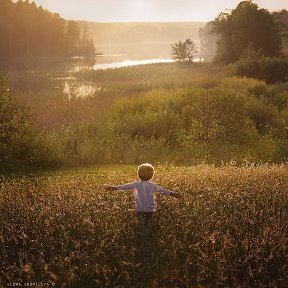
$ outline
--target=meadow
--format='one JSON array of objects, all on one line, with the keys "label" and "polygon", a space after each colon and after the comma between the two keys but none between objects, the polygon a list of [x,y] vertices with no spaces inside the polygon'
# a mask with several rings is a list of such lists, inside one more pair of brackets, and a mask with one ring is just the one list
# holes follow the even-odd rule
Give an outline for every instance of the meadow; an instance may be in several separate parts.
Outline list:
[{"label": "meadow", "polygon": [[6,287],[10,283],[47,283],[56,287],[184,287],[288,287],[288,171],[285,165],[247,165],[238,166],[231,163],[223,166],[202,165],[186,167],[177,167],[169,165],[159,165],[155,167],[156,173],[153,180],[166,188],[183,194],[184,198],[181,202],[173,198],[157,196],[159,209],[156,215],[154,232],[149,239],[144,239],[138,233],[133,201],[132,192],[106,192],[104,186],[136,180],[136,166],[100,166],[79,169],[44,172],[23,176],[2,177],[0,195],[0,263],[0,287]]},{"label": "meadow", "polygon": [[[219,65],[206,63],[181,64],[173,63],[166,63],[143,65],[104,70],[93,70],[83,68],[84,64],[79,63],[80,71],[76,72],[71,72],[76,67],[68,66],[58,68],[55,73],[50,67],[49,73],[31,73],[27,75],[24,73],[16,73],[10,81],[12,86],[17,91],[17,95],[20,101],[31,110],[33,121],[37,127],[49,132],[60,129],[61,127],[80,123],[78,122],[93,124],[103,118],[103,114],[108,112],[116,99],[127,97],[136,97],[154,89],[173,89],[194,86],[207,88],[215,86],[227,73],[227,68]],[[87,97],[83,97],[79,91],[82,86],[94,87],[94,91]],[[69,93],[65,92],[65,83],[69,84]]]},{"label": "meadow", "polygon": [[[6,128],[7,140],[6,146],[10,147],[11,153],[3,148],[3,154],[6,160],[0,166],[4,169],[20,169],[26,166],[40,168],[54,168],[87,165],[112,164],[135,164],[145,161],[159,162],[163,163],[167,162],[179,165],[194,165],[202,163],[217,164],[234,160],[241,164],[247,161],[255,163],[286,163],[288,158],[287,142],[288,104],[287,82],[268,83],[252,78],[235,76],[233,67],[207,63],[161,63],[97,71],[84,69],[71,75],[69,79],[56,77],[55,88],[50,79],[46,89],[40,87],[38,92],[17,91],[17,100],[29,111],[22,117],[27,119],[27,125],[23,128],[23,121],[15,122],[19,117],[13,118],[13,113],[23,114],[21,107],[16,111],[3,111],[3,117],[12,120],[7,122],[7,127],[18,125],[18,135],[26,136],[13,138],[15,127]],[[91,95],[82,98],[80,91],[82,87],[91,87]],[[2,99],[8,102],[6,107],[12,107],[9,99],[8,95]],[[33,133],[29,132],[30,138],[23,131],[29,126]],[[64,89],[68,81],[71,85],[69,89]],[[22,162],[23,155],[28,156]],[[20,139],[27,139],[24,144]],[[5,90],[5,94],[12,93]]]}]

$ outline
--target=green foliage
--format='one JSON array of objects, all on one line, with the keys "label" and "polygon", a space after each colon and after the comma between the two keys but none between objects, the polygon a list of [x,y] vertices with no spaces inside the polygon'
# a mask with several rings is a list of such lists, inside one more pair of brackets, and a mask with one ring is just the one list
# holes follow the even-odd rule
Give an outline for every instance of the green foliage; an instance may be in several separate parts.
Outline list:
[{"label": "green foliage", "polygon": [[253,78],[263,80],[268,83],[286,82],[288,79],[288,59],[284,58],[256,57],[250,57],[246,58],[242,58],[234,64],[234,73],[239,76],[244,76]]},{"label": "green foliage", "polygon": [[278,56],[280,55],[282,42],[280,28],[279,24],[274,17],[268,10],[258,8],[258,6],[250,1],[241,1],[238,5],[231,13],[221,13],[214,22],[215,32],[221,36],[218,42],[218,46],[216,60],[223,63],[229,63],[234,62],[242,57],[248,51],[255,51],[269,57]]},{"label": "green foliage", "polygon": [[0,170],[10,169],[15,166],[16,169],[24,165],[27,165],[31,158],[33,135],[31,124],[29,120],[29,116],[25,108],[19,104],[16,98],[5,85],[5,81],[1,77],[0,82],[0,155]]},{"label": "green foliage", "polygon": [[[103,155],[109,154],[110,159],[120,163],[126,159],[132,159],[131,149],[141,155],[145,145],[152,151],[161,151],[161,145],[163,153],[150,152],[155,156],[154,161],[163,161],[165,157],[177,163],[196,164],[205,161],[211,163],[229,162],[232,158],[241,163],[244,159],[257,162],[279,160],[276,144],[277,137],[271,136],[271,131],[281,130],[283,126],[278,108],[273,105],[271,96],[276,93],[263,82],[251,79],[244,79],[234,77],[224,79],[217,87],[210,89],[197,88],[166,90],[155,90],[141,96],[117,100],[110,115],[105,119],[105,123],[102,127],[101,136],[108,150],[102,148]],[[138,145],[139,141],[143,144],[142,149]],[[261,155],[260,150],[268,150]],[[133,163],[129,161],[121,163]]]},{"label": "green foliage", "polygon": [[40,95],[24,95],[27,104],[30,108],[37,131],[29,142],[33,147],[33,157],[29,156],[38,167],[57,167],[87,164],[134,163],[154,161],[182,164],[217,163],[234,161],[241,163],[248,161],[257,163],[266,162],[283,162],[288,160],[287,141],[287,111],[288,103],[287,84],[272,85],[252,78],[227,77],[227,68],[222,68],[217,65],[205,63],[195,63],[191,65],[172,64],[151,65],[103,71],[87,71],[76,74],[79,80],[92,81],[96,87],[101,87],[93,96],[82,98],[74,94],[70,97],[47,92]]},{"label": "green foliage", "polygon": [[281,29],[282,33],[282,48],[283,52],[287,57],[288,53],[288,39],[287,35],[288,31],[288,11],[284,9],[280,10],[282,11],[273,12],[274,17],[275,17],[280,24]]},{"label": "green foliage", "polygon": [[179,144],[181,148],[179,155],[183,156],[183,161],[189,164],[194,163],[198,163],[202,161],[215,162],[228,162],[232,159],[238,160],[251,158],[251,152],[257,145],[258,133],[253,122],[249,117],[244,97],[237,95],[233,90],[213,89],[204,91],[192,114],[192,125],[188,131],[180,134]]},{"label": "green foliage", "polygon": [[196,56],[198,52],[196,49],[196,46],[194,42],[189,39],[186,39],[184,42],[180,41],[171,45],[171,57],[174,61],[179,62],[193,62],[193,61]]},{"label": "green foliage", "polygon": [[26,169],[45,168],[50,168],[59,167],[63,162],[62,155],[58,153],[59,147],[52,139],[53,139],[52,135],[45,135],[36,130],[32,122],[31,115],[26,107],[22,105],[17,97],[7,88],[6,83],[3,77],[0,77],[0,160],[0,171],[14,171]]}]

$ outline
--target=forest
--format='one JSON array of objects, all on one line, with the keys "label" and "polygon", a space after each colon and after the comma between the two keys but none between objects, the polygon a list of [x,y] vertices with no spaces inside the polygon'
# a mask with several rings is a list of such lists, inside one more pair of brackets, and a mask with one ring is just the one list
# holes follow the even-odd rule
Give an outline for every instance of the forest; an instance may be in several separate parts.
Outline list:
[{"label": "forest", "polygon": [[0,0],[0,67],[5,68],[9,68],[20,63],[27,63],[43,61],[50,61],[58,58],[78,56],[94,56],[95,52],[94,44],[85,26],[78,21],[69,21],[61,18],[59,14],[49,12],[41,7],[37,7],[36,2],[22,1],[13,2],[9,0]]},{"label": "forest", "polygon": [[[288,30],[288,11],[284,9],[270,13],[264,9],[260,9],[254,4],[250,5],[244,2],[244,6],[242,9],[240,3],[239,8],[234,10],[234,14],[230,15],[225,12],[219,14],[217,19],[209,22],[202,28],[199,29],[199,35],[201,44],[200,49],[200,57],[201,57],[210,62],[216,60],[221,62],[221,58],[228,62],[232,62],[236,60],[233,50],[239,45],[238,56],[247,56],[248,51],[252,49],[263,54],[263,47],[266,51],[266,57],[270,45],[277,47],[279,57],[279,48],[281,47],[282,56],[287,55],[288,47],[288,40],[287,36]],[[219,33],[221,30],[226,35],[222,34],[222,39]],[[257,17],[262,17],[262,20],[256,21]],[[223,55],[225,46],[227,55]],[[233,55],[229,55],[229,46],[231,48],[230,51]],[[249,20],[245,21],[245,17],[249,17]],[[273,51],[271,55],[275,56]],[[237,9],[240,13],[236,13]],[[232,42],[232,34],[234,39]],[[238,40],[238,44],[234,42]]]}]

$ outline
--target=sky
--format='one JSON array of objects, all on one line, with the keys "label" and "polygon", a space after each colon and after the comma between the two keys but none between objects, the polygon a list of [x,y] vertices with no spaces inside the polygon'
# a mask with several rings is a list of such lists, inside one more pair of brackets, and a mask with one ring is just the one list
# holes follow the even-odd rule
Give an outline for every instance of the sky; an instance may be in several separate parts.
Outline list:
[{"label": "sky", "polygon": [[[171,22],[194,21],[201,21],[206,22],[215,19],[219,13],[225,11],[225,9],[234,9],[241,0],[152,0],[66,0],[34,0],[37,5],[49,10],[49,11],[59,13],[61,17],[66,19],[81,20],[100,22],[151,22],[158,21]],[[260,8],[264,8],[273,11],[278,11],[284,9],[288,10],[288,0],[253,0],[253,3],[257,4]]]}]

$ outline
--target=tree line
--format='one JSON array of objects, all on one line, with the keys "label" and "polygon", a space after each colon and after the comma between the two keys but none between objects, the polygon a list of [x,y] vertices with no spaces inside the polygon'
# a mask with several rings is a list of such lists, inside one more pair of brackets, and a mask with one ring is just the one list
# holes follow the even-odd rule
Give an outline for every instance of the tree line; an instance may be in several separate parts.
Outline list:
[{"label": "tree line", "polygon": [[46,57],[61,57],[95,55],[95,49],[93,41],[89,36],[86,28],[80,22],[74,21],[68,21],[60,17],[60,15],[49,11],[37,6],[34,2],[30,3],[30,0],[13,2],[10,0],[0,0],[0,63],[5,64],[9,64],[16,59],[26,59]]},{"label": "tree line", "polygon": [[288,40],[287,36],[288,28],[288,11],[284,10],[277,12],[269,12],[268,10],[258,7],[258,5],[248,1],[243,1],[238,4],[236,8],[229,12],[221,12],[216,19],[207,23],[205,27],[200,29],[199,33],[201,44],[200,56],[206,61],[213,61],[225,64],[233,63],[242,58],[261,56],[268,57],[281,57],[287,55],[288,47]]},{"label": "tree line", "polygon": [[191,62],[198,56],[199,59],[208,62],[213,61],[225,64],[233,63],[244,57],[250,57],[248,56],[280,57],[288,53],[288,40],[287,36],[288,28],[288,11],[284,10],[277,12],[270,12],[249,1],[241,1],[233,11],[220,13],[216,19],[207,23],[204,28],[200,28],[199,32],[200,42],[200,52],[195,47],[195,43],[189,39],[183,42],[173,43],[171,46],[171,58],[178,62]]}]

